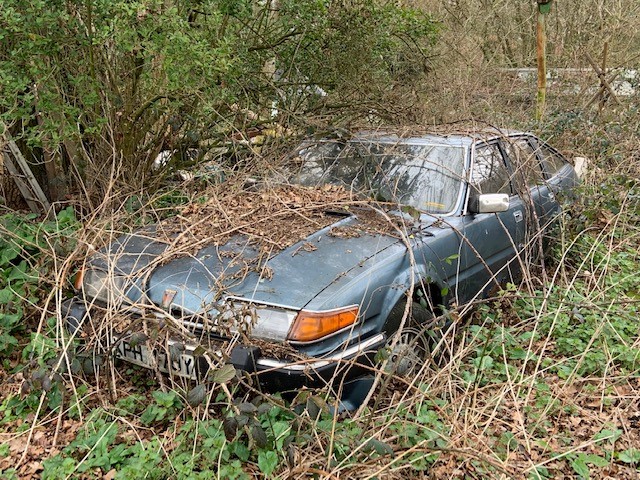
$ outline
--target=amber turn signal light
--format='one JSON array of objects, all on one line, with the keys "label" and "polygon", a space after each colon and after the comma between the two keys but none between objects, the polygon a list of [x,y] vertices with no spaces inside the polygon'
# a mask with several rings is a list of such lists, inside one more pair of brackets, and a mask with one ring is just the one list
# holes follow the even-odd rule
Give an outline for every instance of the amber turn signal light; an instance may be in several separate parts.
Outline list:
[{"label": "amber turn signal light", "polygon": [[358,316],[358,306],[352,306],[343,308],[320,312],[302,311],[298,314],[293,324],[287,340],[299,342],[309,342],[320,339],[354,324],[357,320]]}]

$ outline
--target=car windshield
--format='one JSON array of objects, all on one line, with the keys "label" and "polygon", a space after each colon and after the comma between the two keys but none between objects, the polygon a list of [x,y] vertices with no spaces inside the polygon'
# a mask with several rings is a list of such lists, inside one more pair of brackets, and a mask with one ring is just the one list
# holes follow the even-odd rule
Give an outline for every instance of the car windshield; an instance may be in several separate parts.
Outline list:
[{"label": "car windshield", "polygon": [[360,142],[324,141],[305,146],[299,152],[301,164],[296,174],[291,178],[291,182],[309,186],[316,186],[326,184],[341,185],[355,192],[378,200],[408,205],[420,211],[439,214],[452,212],[455,207],[462,184],[465,150],[463,146],[435,145],[412,143]]}]

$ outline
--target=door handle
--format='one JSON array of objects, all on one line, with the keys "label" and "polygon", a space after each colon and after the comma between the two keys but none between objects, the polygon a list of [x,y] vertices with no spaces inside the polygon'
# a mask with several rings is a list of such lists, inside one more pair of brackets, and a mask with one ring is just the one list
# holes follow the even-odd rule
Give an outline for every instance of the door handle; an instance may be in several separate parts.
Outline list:
[{"label": "door handle", "polygon": [[517,223],[521,222],[523,220],[523,216],[522,211],[520,211],[518,210],[513,213],[514,218]]}]

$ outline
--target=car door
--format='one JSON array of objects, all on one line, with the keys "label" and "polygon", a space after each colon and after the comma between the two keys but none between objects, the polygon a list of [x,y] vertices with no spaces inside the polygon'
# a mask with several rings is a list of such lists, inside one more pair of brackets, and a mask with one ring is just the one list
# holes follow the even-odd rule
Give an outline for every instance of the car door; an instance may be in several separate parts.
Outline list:
[{"label": "car door", "polygon": [[518,137],[510,137],[499,140],[505,151],[509,165],[514,175],[514,183],[525,203],[529,203],[529,210],[536,215],[532,220],[536,229],[542,228],[551,221],[557,212],[557,204],[554,193],[547,181],[539,158],[533,145],[525,135]]},{"label": "car door", "polygon": [[518,196],[512,177],[512,172],[508,169],[503,150],[500,147],[498,141],[476,145],[473,153],[469,186],[468,202],[472,201],[474,195],[496,193],[509,194],[509,209],[503,212],[475,214],[469,213],[467,208],[463,217],[461,236],[460,280],[458,286],[458,301],[464,302],[474,298],[478,292],[488,293],[493,289],[519,277],[520,265],[518,258],[525,237],[526,209],[522,198]]},{"label": "car door", "polygon": [[544,249],[549,239],[545,238],[544,233],[557,220],[560,208],[555,192],[558,186],[549,181],[551,177],[546,173],[541,160],[541,156],[536,152],[537,146],[532,137],[523,135],[519,136],[504,138],[499,141],[504,149],[510,167],[513,172],[514,183],[524,203],[527,219],[525,238],[525,254],[523,258],[528,264],[530,260],[542,259]]}]

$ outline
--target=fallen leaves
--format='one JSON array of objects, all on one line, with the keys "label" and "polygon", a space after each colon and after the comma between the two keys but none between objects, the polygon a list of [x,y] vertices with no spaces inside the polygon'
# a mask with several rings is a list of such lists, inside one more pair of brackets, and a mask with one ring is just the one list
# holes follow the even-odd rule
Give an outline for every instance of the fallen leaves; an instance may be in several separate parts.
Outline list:
[{"label": "fallen leaves", "polygon": [[184,208],[179,216],[165,220],[158,229],[168,241],[177,236],[176,247],[184,247],[190,244],[200,246],[204,243],[223,244],[232,236],[237,234],[246,235],[258,246],[270,245],[282,249],[306,237],[315,231],[331,224],[336,219],[324,213],[325,208],[358,202],[350,193],[339,187],[312,188],[292,185],[268,187],[255,191],[255,189],[239,190],[226,185],[217,185],[207,191],[208,199],[203,203],[192,203]]},{"label": "fallen leaves", "polygon": [[[284,185],[270,186],[266,184],[260,189],[238,189],[225,184],[214,186],[206,192],[207,200],[202,203],[195,202],[186,206],[178,216],[164,220],[157,228],[159,238],[173,245],[173,250],[191,254],[208,244],[223,245],[234,235],[247,236],[258,251],[279,251],[304,239],[313,233],[336,222],[338,218],[334,212],[347,216],[355,214],[360,222],[355,226],[331,228],[330,235],[341,237],[356,237],[364,233],[393,234],[402,220],[395,217],[391,221],[378,213],[363,200],[354,197],[352,193],[339,186],[325,185],[315,188],[296,185]],[[306,243],[302,248],[306,251],[314,251]]]}]

